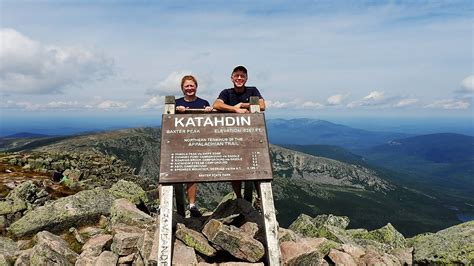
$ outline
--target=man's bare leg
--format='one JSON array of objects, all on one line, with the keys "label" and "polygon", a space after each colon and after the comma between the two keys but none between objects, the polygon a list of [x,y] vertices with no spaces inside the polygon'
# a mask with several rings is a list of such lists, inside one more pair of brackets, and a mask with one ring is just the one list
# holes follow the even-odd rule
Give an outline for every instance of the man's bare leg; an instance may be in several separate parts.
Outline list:
[{"label": "man's bare leg", "polygon": [[201,214],[199,209],[197,205],[196,205],[197,185],[197,183],[187,183],[187,196],[189,204],[189,208],[191,217],[201,217]]},{"label": "man's bare leg", "polygon": [[197,183],[187,183],[187,196],[188,202],[190,205],[194,205],[196,201],[197,189]]}]

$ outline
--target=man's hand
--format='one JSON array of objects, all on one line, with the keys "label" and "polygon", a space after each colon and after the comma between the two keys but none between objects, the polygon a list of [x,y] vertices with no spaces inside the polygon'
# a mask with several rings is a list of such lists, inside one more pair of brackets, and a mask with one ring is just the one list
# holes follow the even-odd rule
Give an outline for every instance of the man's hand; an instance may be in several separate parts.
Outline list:
[{"label": "man's hand", "polygon": [[185,112],[186,108],[183,106],[177,106],[176,108],[176,112],[177,111],[181,113]]},{"label": "man's hand", "polygon": [[213,107],[209,106],[208,106],[204,108],[204,112],[211,112],[213,109]]},{"label": "man's hand", "polygon": [[245,109],[235,109],[235,113],[249,113],[249,110]]},{"label": "man's hand", "polygon": [[248,103],[239,103],[235,105],[234,106],[234,112],[237,113],[248,113],[247,107],[248,109],[249,105]]},{"label": "man's hand", "polygon": [[250,103],[240,103],[240,108],[249,109],[250,107]]}]

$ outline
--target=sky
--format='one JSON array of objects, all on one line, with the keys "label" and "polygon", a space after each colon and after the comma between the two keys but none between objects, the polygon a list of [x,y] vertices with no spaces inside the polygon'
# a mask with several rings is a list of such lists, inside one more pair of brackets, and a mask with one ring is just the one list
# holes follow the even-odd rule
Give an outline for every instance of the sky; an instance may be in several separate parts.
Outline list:
[{"label": "sky", "polygon": [[245,65],[250,73],[247,85],[258,87],[267,103],[267,114],[272,117],[376,116],[381,117],[473,117],[474,75],[474,22],[474,1],[195,1],[0,1],[0,102],[2,123],[10,119],[57,117],[152,117],[162,113],[165,95],[181,96],[179,81],[183,75],[194,74],[198,81],[198,96],[213,102],[221,90],[231,87],[230,74],[235,65]]}]

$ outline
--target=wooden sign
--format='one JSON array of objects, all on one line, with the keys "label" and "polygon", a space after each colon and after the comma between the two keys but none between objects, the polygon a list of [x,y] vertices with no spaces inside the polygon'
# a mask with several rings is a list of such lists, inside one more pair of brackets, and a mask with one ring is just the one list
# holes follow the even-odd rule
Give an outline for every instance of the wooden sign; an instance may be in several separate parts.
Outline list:
[{"label": "wooden sign", "polygon": [[208,182],[240,180],[271,180],[272,176],[264,114],[260,113],[239,114],[231,113],[211,113],[207,114],[164,114],[162,120],[162,127],[161,150],[159,183]]}]

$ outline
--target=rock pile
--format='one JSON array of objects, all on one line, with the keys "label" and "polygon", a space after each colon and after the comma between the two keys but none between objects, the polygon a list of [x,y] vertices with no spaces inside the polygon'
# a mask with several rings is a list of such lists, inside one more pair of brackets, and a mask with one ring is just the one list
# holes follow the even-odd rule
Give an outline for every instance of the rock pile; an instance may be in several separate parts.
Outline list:
[{"label": "rock pile", "polygon": [[[0,263],[7,265],[46,265],[56,263],[60,265],[147,265],[156,263],[157,233],[157,219],[138,209],[137,205],[143,204],[145,192],[131,182],[121,181],[109,190],[99,189],[83,191],[31,210],[8,228],[8,235],[13,238],[0,237]],[[389,224],[379,229],[368,231],[364,229],[346,229],[349,223],[349,218],[330,215],[321,215],[313,218],[302,214],[288,229],[280,228],[279,237],[283,265],[312,265],[331,264],[356,265],[361,264],[400,265],[418,263],[471,263],[474,250],[472,247],[474,222],[470,222],[433,234],[417,236],[407,240]],[[246,200],[226,200],[211,214],[198,218],[175,217],[175,237],[173,259],[174,264],[207,264],[244,263],[263,265],[265,252],[264,242],[262,238],[261,216]],[[437,243],[435,248],[428,252],[428,243]],[[441,244],[449,237],[450,243]]]},{"label": "rock pile", "polygon": [[[10,192],[6,199],[0,201],[0,206],[7,206],[11,212],[0,216],[17,215],[17,219],[6,227],[6,231],[0,239],[0,265],[153,265],[157,263],[158,220],[156,215],[145,208],[153,201],[141,187],[129,181],[120,180],[109,189],[99,188],[87,190],[40,205],[34,205],[43,192],[27,181]],[[283,265],[400,265],[444,263],[470,264],[474,263],[474,221],[461,224],[433,234],[424,234],[407,239],[390,224],[371,231],[363,229],[347,229],[350,222],[349,217],[328,215],[312,217],[302,214],[287,228],[279,228],[279,241]],[[177,215],[173,218],[174,237],[173,265],[265,265],[265,244],[261,214],[247,201],[228,197],[214,211],[197,218],[188,218]]]},{"label": "rock pile", "polygon": [[54,176],[55,173],[59,175],[59,179],[63,178],[66,185],[80,187],[87,189],[93,188],[99,186],[109,187],[120,179],[130,180],[146,187],[152,183],[151,180],[135,175],[135,169],[129,167],[127,162],[121,160],[114,156],[105,155],[98,152],[90,152],[77,153],[65,152],[39,152],[17,153],[1,154],[0,161],[7,164],[22,167],[25,171],[29,170]]}]

